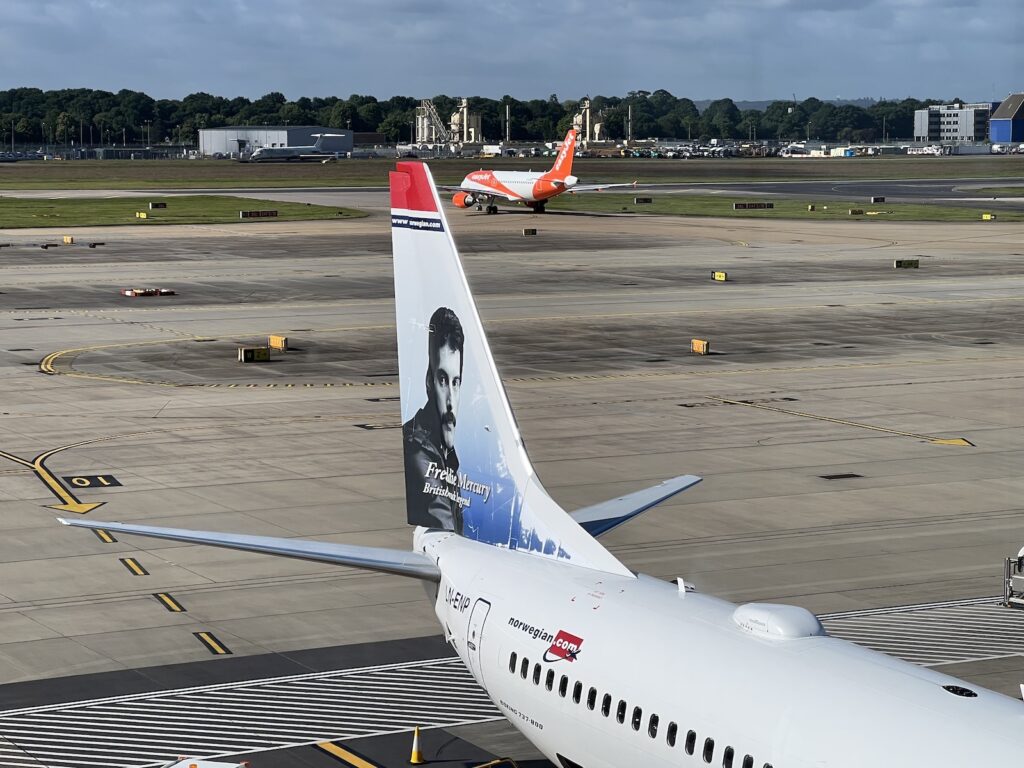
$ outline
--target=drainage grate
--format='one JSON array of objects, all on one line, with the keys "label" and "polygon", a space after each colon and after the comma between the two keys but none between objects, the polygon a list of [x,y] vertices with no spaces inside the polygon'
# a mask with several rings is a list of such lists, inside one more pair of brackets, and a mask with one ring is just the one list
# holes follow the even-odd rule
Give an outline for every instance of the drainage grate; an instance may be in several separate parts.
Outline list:
[{"label": "drainage grate", "polygon": [[840,473],[836,474],[831,474],[818,476],[822,479],[831,480],[848,479],[861,478],[864,476],[859,474],[853,473]]}]

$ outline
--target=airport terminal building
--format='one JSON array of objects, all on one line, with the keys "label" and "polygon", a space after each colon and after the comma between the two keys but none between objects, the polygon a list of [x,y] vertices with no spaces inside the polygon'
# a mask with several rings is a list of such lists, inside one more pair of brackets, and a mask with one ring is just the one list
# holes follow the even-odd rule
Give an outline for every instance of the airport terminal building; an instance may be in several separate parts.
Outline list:
[{"label": "airport terminal building", "polygon": [[919,142],[933,142],[952,143],[984,141],[988,135],[988,121],[994,110],[999,106],[999,102],[985,102],[969,104],[958,103],[943,105],[932,105],[925,109],[914,111],[914,141]]},{"label": "airport terminal building", "polygon": [[237,155],[242,152],[249,152],[262,147],[310,146],[316,142],[315,134],[329,133],[339,136],[331,140],[331,151],[350,152],[353,146],[353,135],[351,131],[320,126],[231,126],[199,130],[199,144],[200,154],[205,157]]}]

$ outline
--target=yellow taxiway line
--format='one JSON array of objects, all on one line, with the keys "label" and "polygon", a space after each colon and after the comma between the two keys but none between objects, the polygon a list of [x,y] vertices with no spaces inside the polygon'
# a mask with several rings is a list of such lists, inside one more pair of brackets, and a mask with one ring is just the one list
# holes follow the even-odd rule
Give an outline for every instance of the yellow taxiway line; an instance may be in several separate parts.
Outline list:
[{"label": "yellow taxiway line", "polygon": [[353,768],[381,768],[378,764],[372,763],[344,748],[331,742],[323,742],[315,745],[321,750],[337,758]]}]

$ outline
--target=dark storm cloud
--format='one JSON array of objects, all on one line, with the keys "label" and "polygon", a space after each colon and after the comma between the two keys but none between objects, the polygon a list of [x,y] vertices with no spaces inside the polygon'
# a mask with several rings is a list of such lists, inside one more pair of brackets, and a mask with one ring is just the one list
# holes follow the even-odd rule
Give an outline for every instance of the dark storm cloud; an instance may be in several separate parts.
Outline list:
[{"label": "dark storm cloud", "polygon": [[184,0],[162,4],[106,0],[7,0],[0,11],[0,86],[133,88],[161,97],[179,97],[195,91],[254,97],[276,89],[289,96],[366,94],[428,96],[441,93],[531,97],[622,94],[630,90],[663,88],[696,98],[732,98],[901,96],[988,98],[1024,87],[1024,54],[1020,45],[1024,11],[1017,0],[874,0],[718,0],[712,3],[671,0],[605,2],[576,0],[475,4],[455,0],[375,2],[368,0],[293,2],[282,0]]}]

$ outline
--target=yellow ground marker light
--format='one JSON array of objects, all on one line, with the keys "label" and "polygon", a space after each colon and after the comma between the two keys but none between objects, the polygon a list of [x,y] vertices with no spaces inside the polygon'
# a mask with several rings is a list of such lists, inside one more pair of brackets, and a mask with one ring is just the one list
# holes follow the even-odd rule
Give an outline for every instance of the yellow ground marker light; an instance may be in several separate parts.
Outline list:
[{"label": "yellow ground marker light", "polygon": [[120,562],[135,576],[143,576],[150,575],[148,571],[134,558],[119,558]]},{"label": "yellow ground marker light", "polygon": [[211,633],[206,631],[194,632],[193,635],[202,642],[213,655],[232,655],[232,651]]},{"label": "yellow ground marker light", "polygon": [[177,600],[167,593],[154,593],[153,596],[170,612],[186,612],[186,610]]}]

